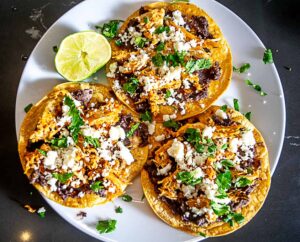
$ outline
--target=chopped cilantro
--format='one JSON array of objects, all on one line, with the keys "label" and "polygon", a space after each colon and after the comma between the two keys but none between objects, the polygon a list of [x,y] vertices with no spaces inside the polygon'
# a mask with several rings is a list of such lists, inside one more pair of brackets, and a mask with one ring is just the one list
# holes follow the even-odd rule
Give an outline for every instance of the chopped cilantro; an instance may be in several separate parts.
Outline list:
[{"label": "chopped cilantro", "polygon": [[62,174],[56,173],[52,173],[52,177],[56,178],[59,182],[64,183],[66,183],[73,175],[72,171],[71,173],[66,173]]},{"label": "chopped cilantro", "polygon": [[96,148],[99,148],[100,146],[99,140],[96,138],[94,138],[90,136],[85,136],[84,138],[86,143],[89,144],[90,144]]},{"label": "chopped cilantro", "polygon": [[221,147],[222,151],[223,150],[227,149],[228,145],[227,144],[223,144]]},{"label": "chopped cilantro", "polygon": [[131,202],[133,200],[131,196],[127,194],[125,194],[121,196],[121,199],[126,202]]},{"label": "chopped cilantro", "polygon": [[242,65],[242,66],[238,68],[233,66],[233,71],[239,73],[243,73],[249,70],[251,66],[249,63],[246,63]]},{"label": "chopped cilantro", "polygon": [[235,186],[238,187],[245,187],[251,184],[253,182],[245,177],[238,177],[235,183]]},{"label": "chopped cilantro", "polygon": [[140,36],[135,38],[135,43],[139,48],[143,48],[147,40],[147,39]]},{"label": "chopped cilantro", "polygon": [[68,137],[63,137],[61,138],[55,138],[51,140],[50,141],[51,145],[55,147],[62,148],[66,148],[68,147],[67,138]]},{"label": "chopped cilantro", "polygon": [[125,135],[128,137],[134,136],[133,135],[138,128],[140,124],[141,123],[137,123],[132,126],[131,127],[127,134]]},{"label": "chopped cilantro", "polygon": [[115,44],[118,46],[122,46],[123,44],[121,40],[119,39],[115,41]]},{"label": "chopped cilantro", "polygon": [[202,232],[199,232],[199,235],[205,238],[206,236],[206,234]]},{"label": "chopped cilantro", "polygon": [[239,104],[238,99],[233,99],[234,109],[237,111],[241,110],[239,108]]},{"label": "chopped cilantro", "polygon": [[207,149],[211,156],[213,154],[217,151],[217,146],[214,144],[210,144],[212,145],[208,146],[208,149]]},{"label": "chopped cilantro", "polygon": [[156,51],[163,51],[165,47],[165,44],[163,42],[159,42],[159,43],[156,48]]},{"label": "chopped cilantro", "polygon": [[110,219],[106,220],[98,221],[98,223],[96,227],[97,231],[101,234],[104,233],[109,233],[115,230],[116,228],[117,221],[113,219]]},{"label": "chopped cilantro", "polygon": [[78,141],[78,137],[80,129],[80,128],[84,123],[83,119],[81,118],[79,110],[76,107],[74,102],[69,96],[65,96],[64,103],[66,105],[70,108],[68,112],[68,115],[72,117],[72,119],[71,123],[68,127],[68,128],[75,143],[79,142]]},{"label": "chopped cilantro", "polygon": [[218,191],[223,194],[226,191],[231,187],[231,182],[232,178],[230,170],[227,170],[223,173],[221,173],[217,175],[216,183],[218,186]]},{"label": "chopped cilantro", "polygon": [[263,61],[265,64],[269,64],[273,63],[273,59],[272,50],[270,49],[266,49],[264,53],[263,60]]},{"label": "chopped cilantro", "polygon": [[157,28],[156,29],[154,32],[155,34],[159,34],[164,32],[168,33],[170,31],[170,27],[168,26],[160,26]]},{"label": "chopped cilantro", "polygon": [[223,220],[225,222],[229,223],[230,226],[233,226],[234,222],[234,221],[240,224],[241,223],[244,221],[244,218],[242,214],[238,213],[235,213],[231,212],[225,216]]},{"label": "chopped cilantro", "polygon": [[95,181],[97,182],[93,182],[90,186],[91,189],[95,192],[97,192],[103,188],[105,187],[102,185],[102,181]]},{"label": "chopped cilantro", "polygon": [[194,60],[190,60],[186,63],[185,67],[187,71],[187,72],[192,73],[199,70],[206,69],[210,68],[212,64],[211,65],[211,61],[208,59],[207,59],[201,58],[203,59]]},{"label": "chopped cilantro", "polygon": [[171,91],[170,90],[166,90],[165,98],[167,98],[171,97]]},{"label": "chopped cilantro", "polygon": [[233,161],[227,159],[223,159],[222,161],[221,159],[221,163],[224,167],[229,168],[230,167],[234,167],[234,165]]},{"label": "chopped cilantro", "polygon": [[42,155],[46,157],[47,156],[47,152],[43,150],[39,149],[37,149]]},{"label": "chopped cilantro", "polygon": [[26,113],[32,108],[33,104],[31,103],[27,105],[24,109],[24,110]]},{"label": "chopped cilantro", "polygon": [[123,89],[128,93],[130,94],[134,94],[136,91],[139,85],[139,80],[137,78],[133,77],[131,77],[130,80],[123,85]]},{"label": "chopped cilantro", "polygon": [[184,135],[187,141],[193,144],[198,143],[199,143],[200,139],[201,139],[199,130],[197,129],[192,128],[188,128],[185,132],[185,134]]},{"label": "chopped cilantro", "polygon": [[157,53],[156,55],[152,57],[152,61],[155,66],[159,67],[163,65],[164,61],[164,57],[161,53]]},{"label": "chopped cilantro", "polygon": [[182,171],[184,172],[179,172],[176,177],[178,181],[179,180],[184,184],[188,185],[192,185],[193,186],[202,182],[202,178],[201,177],[199,178],[195,178],[195,172],[191,171],[193,172]]},{"label": "chopped cilantro", "polygon": [[143,19],[145,24],[149,23],[149,18],[148,17],[144,17],[144,19]]},{"label": "chopped cilantro", "polygon": [[52,48],[55,53],[59,52],[58,51],[58,47],[57,46],[53,46]]},{"label": "chopped cilantro", "polygon": [[179,125],[176,121],[172,120],[167,120],[169,121],[164,121],[163,124],[164,127],[171,128],[174,130],[177,130],[179,127]]},{"label": "chopped cilantro", "polygon": [[111,39],[117,36],[117,32],[119,27],[120,22],[124,22],[121,20],[112,20],[108,22],[103,24],[103,26],[98,26],[100,25],[95,26],[98,30],[99,28],[101,32],[103,36],[104,36],[108,39]]},{"label": "chopped cilantro", "polygon": [[222,216],[230,212],[230,207],[227,205],[223,204],[219,204],[213,201],[212,200],[210,204],[215,214],[219,216]]},{"label": "chopped cilantro", "polygon": [[39,211],[40,209],[37,211],[38,215],[42,218],[45,218],[46,213],[45,209],[42,209],[42,211]]},{"label": "chopped cilantro", "polygon": [[195,150],[199,153],[203,153],[205,148],[206,147],[202,144],[197,143],[196,145],[195,143]]},{"label": "chopped cilantro", "polygon": [[172,65],[174,67],[179,66],[180,63],[183,67],[185,65],[184,60],[184,56],[185,58],[186,52],[184,51],[180,51],[182,52],[175,51],[175,53],[174,54],[170,54],[165,57],[166,62],[170,65]]},{"label": "chopped cilantro", "polygon": [[222,107],[221,105],[221,110],[225,112],[227,111],[227,105],[223,105]]},{"label": "chopped cilantro", "polygon": [[151,111],[147,110],[146,112],[141,114],[140,117],[142,121],[147,121],[152,122],[152,118]]},{"label": "chopped cilantro", "polygon": [[118,213],[123,213],[123,209],[119,206],[115,208],[115,212]]},{"label": "chopped cilantro", "polygon": [[251,112],[248,112],[243,115],[250,121],[251,119]]},{"label": "chopped cilantro", "polygon": [[249,80],[248,79],[246,80],[245,81],[246,84],[254,89],[259,92],[261,96],[265,96],[268,94],[266,93],[263,91],[262,90],[262,89],[259,85],[255,84],[254,84]]}]

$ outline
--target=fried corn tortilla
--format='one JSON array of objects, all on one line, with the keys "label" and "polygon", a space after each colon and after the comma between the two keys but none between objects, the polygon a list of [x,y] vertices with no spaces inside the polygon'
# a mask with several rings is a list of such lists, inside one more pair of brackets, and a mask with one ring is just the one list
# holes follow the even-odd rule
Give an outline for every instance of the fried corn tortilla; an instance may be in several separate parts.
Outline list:
[{"label": "fried corn tortilla", "polygon": [[156,121],[165,121],[169,119],[182,120],[200,113],[207,109],[226,89],[230,82],[232,71],[231,54],[229,46],[217,24],[201,9],[191,3],[168,3],[158,2],[144,6],[130,16],[120,28],[118,36],[111,41],[112,49],[112,59],[107,65],[106,72],[112,88],[120,100],[134,111],[141,113],[150,111]]},{"label": "fried corn tortilla", "polygon": [[139,174],[147,158],[148,149],[146,145],[147,140],[147,127],[140,123],[137,115],[116,99],[111,89],[99,84],[76,83],[65,83],[57,86],[47,95],[35,105],[31,109],[27,114],[21,126],[18,150],[24,172],[34,186],[48,198],[63,205],[71,207],[89,207],[110,201],[122,194],[126,187],[135,176]]},{"label": "fried corn tortilla", "polygon": [[158,149],[153,150],[153,158],[149,160],[142,171],[141,178],[144,194],[155,213],[165,222],[173,227],[195,235],[205,235],[211,237],[224,235],[233,232],[250,221],[263,205],[270,187],[270,171],[267,147],[259,131],[240,113],[232,109],[223,110],[217,106],[213,106],[205,112],[189,120],[176,132],[167,130],[160,127],[159,135],[166,135],[166,139],[157,145]]}]

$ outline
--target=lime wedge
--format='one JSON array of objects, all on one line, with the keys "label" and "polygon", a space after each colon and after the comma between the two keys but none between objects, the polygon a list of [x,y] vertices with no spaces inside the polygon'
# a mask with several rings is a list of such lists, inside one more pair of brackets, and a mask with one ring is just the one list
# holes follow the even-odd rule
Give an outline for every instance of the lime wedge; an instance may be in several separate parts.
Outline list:
[{"label": "lime wedge", "polygon": [[85,32],[80,32],[67,36],[61,43],[58,51],[55,58],[55,65],[57,70],[63,77],[69,81],[81,81],[88,78],[108,62],[111,57],[111,48],[109,43],[104,36],[100,34],[93,31],[83,31]]}]

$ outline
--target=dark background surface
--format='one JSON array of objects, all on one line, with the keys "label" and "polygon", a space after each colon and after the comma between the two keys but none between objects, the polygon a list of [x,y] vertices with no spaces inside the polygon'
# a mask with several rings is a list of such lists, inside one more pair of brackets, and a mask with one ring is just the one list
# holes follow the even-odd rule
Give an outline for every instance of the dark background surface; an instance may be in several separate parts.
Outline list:
[{"label": "dark background surface", "polygon": [[[15,101],[18,84],[25,64],[24,57],[29,56],[37,41],[24,32],[33,26],[43,34],[49,26],[63,14],[79,2],[80,0],[0,0],[0,7],[0,107],[0,140],[0,160],[1,164],[0,183],[0,242],[21,241],[21,236],[24,231],[31,232],[31,241],[55,242],[66,241],[97,241],[76,229],[66,222],[51,209],[37,192],[29,184],[27,178],[23,175],[18,156],[14,120]],[[257,34],[268,48],[279,51],[274,53],[274,59],[284,88],[287,110],[287,121],[285,142],[279,163],[272,180],[272,186],[264,207],[254,219],[242,229],[228,236],[212,239],[208,241],[257,241],[300,241],[300,151],[300,127],[299,123],[300,111],[300,17],[299,13],[300,0],[218,0],[223,4],[240,16]],[[45,206],[47,210],[46,218],[42,219],[35,214],[30,214],[21,205],[28,203],[35,207]],[[29,17],[35,9],[42,8],[43,22],[33,20]],[[292,67],[290,72],[284,66]]]}]

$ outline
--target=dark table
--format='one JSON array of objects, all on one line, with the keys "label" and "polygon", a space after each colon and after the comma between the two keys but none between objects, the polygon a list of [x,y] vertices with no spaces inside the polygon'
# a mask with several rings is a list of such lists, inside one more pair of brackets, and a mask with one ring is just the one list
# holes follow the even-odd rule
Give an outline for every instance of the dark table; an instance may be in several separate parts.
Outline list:
[{"label": "dark table", "polygon": [[[30,241],[90,241],[97,241],[74,228],[55,213],[32,187],[22,172],[18,156],[14,116],[16,92],[26,59],[38,41],[38,36],[34,39],[24,32],[34,26],[37,33],[43,34],[49,26],[63,14],[79,2],[81,0],[0,0],[0,47],[1,51],[0,60],[0,94],[1,100],[0,105],[1,119],[0,132],[0,160],[1,164],[0,187],[0,242],[17,241],[26,241],[26,235],[31,235]],[[264,206],[255,218],[243,228],[233,234],[220,238],[210,239],[210,241],[263,241],[300,241],[300,127],[299,123],[300,111],[300,53],[300,0],[220,0],[220,2],[238,14],[258,35],[267,47],[278,51],[274,53],[275,62],[280,75],[285,94],[287,109],[287,121],[285,142],[279,163],[272,180],[272,186],[268,197]],[[27,203],[37,207],[45,206],[47,210],[46,218],[42,219],[35,214],[31,214],[21,206]],[[37,14],[42,8],[43,21],[34,21],[34,17],[30,18],[33,13]],[[288,70],[288,66],[293,70]]]}]

